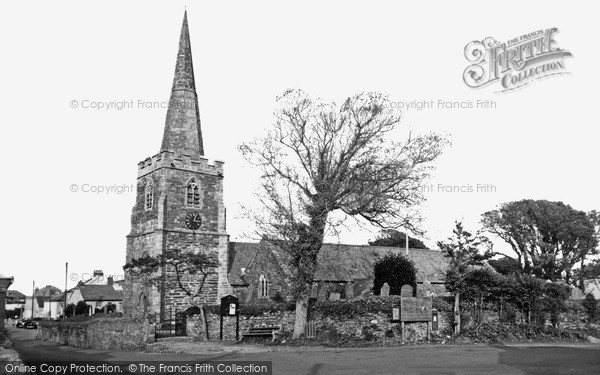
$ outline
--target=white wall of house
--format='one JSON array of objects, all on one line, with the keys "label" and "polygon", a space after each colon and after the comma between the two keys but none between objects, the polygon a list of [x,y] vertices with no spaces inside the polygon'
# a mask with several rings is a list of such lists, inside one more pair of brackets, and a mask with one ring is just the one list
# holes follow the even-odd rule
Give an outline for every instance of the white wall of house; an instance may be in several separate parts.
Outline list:
[{"label": "white wall of house", "polygon": [[597,279],[593,280],[587,280],[585,286],[585,294],[591,293],[597,300],[600,299],[600,279]]},{"label": "white wall of house", "polygon": [[72,293],[68,297],[68,304],[76,304],[81,301],[87,302],[85,303],[95,309],[102,309],[106,306],[112,304],[116,305],[116,312],[123,312],[123,301],[85,301],[79,289],[74,289]]}]

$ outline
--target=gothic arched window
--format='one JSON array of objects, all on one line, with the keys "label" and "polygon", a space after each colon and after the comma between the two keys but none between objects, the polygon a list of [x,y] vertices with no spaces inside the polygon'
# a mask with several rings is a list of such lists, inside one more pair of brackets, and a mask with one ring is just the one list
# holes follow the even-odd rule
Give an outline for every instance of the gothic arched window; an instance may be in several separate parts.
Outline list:
[{"label": "gothic arched window", "polygon": [[144,196],[145,197],[145,201],[144,206],[146,210],[154,208],[153,207],[153,196],[154,198],[153,184],[151,180],[149,180],[146,184]]},{"label": "gothic arched window", "polygon": [[268,298],[268,281],[265,275],[263,274],[261,274],[259,278],[259,294],[260,298]]},{"label": "gothic arched window", "polygon": [[186,192],[186,205],[193,207],[200,207],[200,189],[198,181],[194,178],[191,178],[187,185]]}]

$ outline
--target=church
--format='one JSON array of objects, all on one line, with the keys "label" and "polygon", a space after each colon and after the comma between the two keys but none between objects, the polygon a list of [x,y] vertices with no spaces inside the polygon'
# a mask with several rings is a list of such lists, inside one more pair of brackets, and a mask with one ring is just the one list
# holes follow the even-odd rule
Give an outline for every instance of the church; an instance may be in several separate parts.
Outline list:
[{"label": "church", "polygon": [[[224,163],[218,160],[211,162],[205,157],[187,17],[187,11],[183,19],[173,81],[160,152],[138,164],[136,199],[131,215],[131,232],[127,235],[126,262],[175,250],[183,252],[204,252],[219,261],[208,270],[200,295],[193,300],[180,290],[171,286],[151,286],[144,280],[126,275],[123,287],[123,307],[126,314],[133,316],[144,316],[148,313],[158,314],[162,320],[173,311],[183,311],[199,303],[217,304],[220,297],[230,294],[237,295],[242,303],[287,299],[291,275],[285,253],[275,246],[263,242],[257,243],[230,242],[226,229],[226,213],[223,199]],[[313,284],[314,298],[350,299],[371,293],[373,261],[391,251],[404,252],[404,249],[363,246],[326,244],[321,251],[317,274]],[[417,270],[417,284],[443,294],[443,282],[447,261],[439,251],[410,249],[405,254],[415,262]],[[173,277],[166,272],[162,277]]]}]

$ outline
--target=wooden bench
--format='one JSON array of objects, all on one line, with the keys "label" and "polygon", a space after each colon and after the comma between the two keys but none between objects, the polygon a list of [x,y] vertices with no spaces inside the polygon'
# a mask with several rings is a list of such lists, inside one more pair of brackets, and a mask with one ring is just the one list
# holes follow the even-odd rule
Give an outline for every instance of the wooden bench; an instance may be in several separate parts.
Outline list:
[{"label": "wooden bench", "polygon": [[269,327],[253,327],[249,328],[248,332],[242,334],[243,337],[262,336],[272,336],[274,340],[275,338],[276,332],[280,330],[280,326],[273,326]]}]

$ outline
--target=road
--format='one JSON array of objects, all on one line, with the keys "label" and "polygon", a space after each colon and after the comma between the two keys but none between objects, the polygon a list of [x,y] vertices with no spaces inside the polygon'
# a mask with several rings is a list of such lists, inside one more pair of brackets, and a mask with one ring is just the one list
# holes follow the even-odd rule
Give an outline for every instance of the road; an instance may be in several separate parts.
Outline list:
[{"label": "road", "polygon": [[32,361],[98,361],[139,363],[146,361],[183,361],[193,363],[208,361],[273,361],[273,374],[418,374],[422,375],[481,374],[496,374],[500,375],[523,374],[549,375],[558,374],[600,374],[600,345],[494,345],[452,346],[440,345],[375,348],[345,349],[286,348],[282,350],[259,353],[223,353],[198,355],[190,354],[155,354],[135,352],[117,352],[74,348],[41,341],[35,339],[36,331],[28,331],[11,328],[8,333],[15,347],[26,363]]}]

